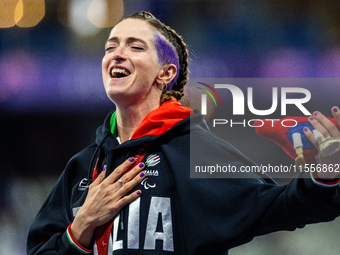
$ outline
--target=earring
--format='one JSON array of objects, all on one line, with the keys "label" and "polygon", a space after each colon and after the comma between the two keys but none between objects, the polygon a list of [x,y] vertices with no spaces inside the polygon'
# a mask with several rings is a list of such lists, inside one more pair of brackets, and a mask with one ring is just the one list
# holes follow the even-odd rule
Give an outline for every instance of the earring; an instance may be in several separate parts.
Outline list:
[{"label": "earring", "polygon": [[167,86],[169,85],[166,84],[161,84],[160,90],[165,91],[167,90]]}]

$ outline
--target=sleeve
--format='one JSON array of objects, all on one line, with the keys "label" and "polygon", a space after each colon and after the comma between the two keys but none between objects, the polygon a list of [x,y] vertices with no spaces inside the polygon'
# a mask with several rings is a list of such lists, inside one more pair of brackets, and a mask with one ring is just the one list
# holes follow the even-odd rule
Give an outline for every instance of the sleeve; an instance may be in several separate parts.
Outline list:
[{"label": "sleeve", "polygon": [[67,229],[66,233],[69,243],[75,248],[83,254],[89,254],[93,251],[82,246],[73,238],[70,228],[72,224],[70,224]]},{"label": "sleeve", "polygon": [[71,159],[65,170],[59,178],[53,189],[44,203],[31,226],[28,234],[27,243],[27,254],[32,255],[38,254],[47,255],[73,255],[90,254],[91,250],[86,249],[75,242],[69,229],[70,224],[73,222],[73,214],[70,206],[72,203],[72,189],[74,180],[80,179],[76,174],[80,168],[82,168],[87,164]]},{"label": "sleeve", "polygon": [[[249,238],[256,236],[261,235],[280,230],[292,230],[303,227],[307,224],[331,221],[340,215],[340,210],[339,185],[321,185],[314,180],[314,178],[310,178],[309,173],[304,173],[296,178],[292,179],[288,185],[282,187],[282,191],[278,193],[274,191],[275,187],[269,188],[263,198],[259,197],[257,206],[253,208],[253,213],[259,215],[259,221],[254,226],[249,234]],[[258,211],[262,211],[262,213],[258,213]],[[276,195],[271,195],[272,192]]]},{"label": "sleeve", "polygon": [[340,178],[338,178],[331,180],[325,180],[317,178],[317,177],[314,172],[310,172],[310,175],[312,180],[315,184],[319,186],[326,187],[326,188],[329,187],[329,188],[338,186],[338,185],[340,182]]},{"label": "sleeve", "polygon": [[[238,167],[252,163],[246,157],[227,144],[216,139],[201,139],[197,137],[197,144],[191,139],[190,155],[185,163],[176,161],[185,151],[173,153],[167,152],[172,171],[178,194],[178,211],[183,220],[184,238],[189,250],[188,254],[210,254],[212,242],[215,250],[222,252],[250,241],[256,236],[282,230],[287,230],[291,231],[311,223],[331,221],[340,215],[340,209],[339,186],[329,187],[323,187],[314,183],[307,172],[291,180],[288,185],[280,186],[274,183],[252,175],[247,178],[204,178],[191,178],[190,172],[183,172],[183,163],[187,164],[189,169],[191,166],[218,165],[230,165]],[[195,155],[194,161],[190,161],[191,155]]]},{"label": "sleeve", "polygon": [[[303,172],[290,181],[288,185],[280,186],[270,180],[260,183],[261,178],[257,178],[238,180],[225,180],[228,186],[222,185],[223,189],[228,190],[228,187],[234,186],[234,192],[228,192],[231,194],[239,193],[244,194],[242,200],[247,202],[244,207],[254,219],[253,223],[248,221],[251,225],[251,236],[255,236],[281,230],[292,230],[303,227],[307,224],[320,222],[331,221],[340,215],[340,201],[338,180],[326,182],[316,178],[313,174]],[[225,142],[217,139],[212,143],[204,143],[211,163],[228,164],[239,167],[243,165],[249,165],[254,164],[250,159]],[[234,202],[232,197],[225,196],[227,203]],[[208,154],[208,150],[215,152]],[[248,201],[250,196],[251,201]],[[218,145],[221,149],[217,148]]]}]

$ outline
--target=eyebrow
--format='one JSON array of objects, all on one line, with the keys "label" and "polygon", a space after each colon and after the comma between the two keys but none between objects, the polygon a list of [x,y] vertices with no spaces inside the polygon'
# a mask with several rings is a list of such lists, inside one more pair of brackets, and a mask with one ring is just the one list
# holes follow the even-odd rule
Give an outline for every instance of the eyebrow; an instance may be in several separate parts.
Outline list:
[{"label": "eyebrow", "polygon": [[[148,45],[147,42],[139,38],[133,37],[128,37],[127,40],[128,43],[136,42],[140,42],[147,46]],[[111,42],[117,42],[119,41],[118,37],[112,37],[108,39],[105,43],[105,45],[106,45]]]}]

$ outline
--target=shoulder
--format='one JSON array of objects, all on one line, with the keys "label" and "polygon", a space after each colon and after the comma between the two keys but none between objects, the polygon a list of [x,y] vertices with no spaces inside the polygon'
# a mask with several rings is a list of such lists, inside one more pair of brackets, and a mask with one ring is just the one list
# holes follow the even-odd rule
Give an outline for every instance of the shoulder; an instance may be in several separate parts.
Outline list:
[{"label": "shoulder", "polygon": [[88,165],[90,162],[95,151],[96,151],[97,145],[95,144],[91,144],[91,145],[85,148],[79,152],[77,153],[69,160],[68,165],[71,164],[76,164],[81,166],[84,165]]},{"label": "shoulder", "polygon": [[92,144],[79,152],[72,157],[68,162],[65,167],[56,184],[57,185],[61,185],[65,187],[63,188],[67,188],[64,186],[71,188],[78,183],[83,179],[88,179],[89,171],[92,164],[91,163],[94,159],[93,160],[93,155],[96,149],[96,145]]}]

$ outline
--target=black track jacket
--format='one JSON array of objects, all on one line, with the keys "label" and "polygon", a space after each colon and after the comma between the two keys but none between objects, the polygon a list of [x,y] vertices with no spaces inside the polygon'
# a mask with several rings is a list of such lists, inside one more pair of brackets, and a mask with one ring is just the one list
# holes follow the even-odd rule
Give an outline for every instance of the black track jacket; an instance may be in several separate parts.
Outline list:
[{"label": "black track jacket", "polygon": [[[136,189],[142,189],[142,196],[123,209],[115,218],[107,253],[116,255],[129,254],[135,255],[174,254],[227,254],[229,249],[249,241],[255,236],[281,230],[292,230],[303,227],[305,224],[332,220],[340,214],[340,200],[338,194],[338,187],[326,188],[315,185],[310,178],[295,178],[287,186],[280,186],[270,179],[254,178],[242,178],[236,179],[228,178],[220,179],[190,178],[190,151],[199,165],[207,163],[224,165],[229,164],[238,166],[255,164],[233,147],[210,132],[200,113],[195,114],[183,120],[161,135],[141,137],[119,144],[110,131],[110,114],[97,132],[96,143],[86,148],[71,159],[38,214],[29,232],[27,248],[28,254],[49,254],[72,255],[83,254],[71,245],[66,235],[66,229],[72,222],[76,213],[85,200],[91,178],[95,160],[99,156],[100,167],[107,163],[107,175],[131,155],[137,147],[150,142],[154,143],[143,160],[155,161],[145,168],[146,177]],[[95,246],[92,253],[96,254]],[[190,147],[190,138],[193,142]]]}]

